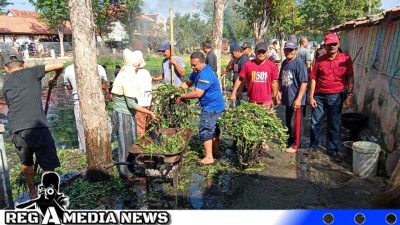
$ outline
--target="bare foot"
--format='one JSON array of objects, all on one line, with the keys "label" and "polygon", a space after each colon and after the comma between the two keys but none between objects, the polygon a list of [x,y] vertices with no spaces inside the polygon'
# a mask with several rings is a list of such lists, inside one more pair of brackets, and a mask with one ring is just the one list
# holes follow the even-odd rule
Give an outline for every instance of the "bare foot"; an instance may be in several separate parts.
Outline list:
[{"label": "bare foot", "polygon": [[214,159],[212,158],[203,158],[202,160],[198,161],[199,164],[204,165],[209,165],[214,163]]},{"label": "bare foot", "polygon": [[296,153],[298,150],[292,147],[290,147],[286,149],[286,152],[291,153]]}]

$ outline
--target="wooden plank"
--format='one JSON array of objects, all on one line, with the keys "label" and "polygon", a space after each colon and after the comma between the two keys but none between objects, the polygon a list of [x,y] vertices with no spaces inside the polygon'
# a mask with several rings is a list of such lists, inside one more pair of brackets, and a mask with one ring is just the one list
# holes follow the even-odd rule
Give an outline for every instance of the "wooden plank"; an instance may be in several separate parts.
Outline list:
[{"label": "wooden plank", "polygon": [[391,52],[391,48],[393,39],[395,32],[395,25],[392,23],[390,23],[389,25],[388,23],[389,31],[387,34],[387,46],[385,50],[384,61],[382,64],[382,68],[381,66],[383,72],[389,72],[388,69],[388,63]]},{"label": "wooden plank", "polygon": [[378,61],[379,59],[380,50],[383,43],[384,30],[384,26],[377,26],[377,33],[375,41],[373,56],[372,58],[371,65]]},{"label": "wooden plank", "polygon": [[389,59],[388,72],[392,74],[400,65],[396,64],[397,61],[399,57],[400,52],[399,47],[400,49],[400,43],[399,45],[400,39],[400,22],[396,23],[395,24],[395,32],[392,43],[391,49],[392,51]]},{"label": "wooden plank", "polygon": [[373,63],[375,50],[376,48],[377,43],[378,45],[377,38],[378,30],[377,26],[372,26],[374,27],[370,27],[369,31],[370,29],[371,40],[369,44],[370,45],[369,54],[369,65],[371,65]]},{"label": "wooden plank", "polygon": [[371,44],[373,40],[373,33],[371,29],[370,28],[366,28],[368,29],[367,33],[368,31],[368,38],[366,44],[367,49],[366,54],[366,63],[364,64],[368,65],[371,65],[372,61],[372,56],[374,47]]},{"label": "wooden plank", "polygon": [[368,65],[370,65],[370,50],[371,46],[369,44],[371,40],[371,36],[369,32],[368,33],[368,28],[364,28],[363,30],[364,30],[363,34],[365,37],[365,52],[363,64]]},{"label": "wooden plank", "polygon": [[359,36],[358,34],[360,29],[356,29],[351,32],[352,36],[351,34],[351,40],[353,44],[352,43],[353,49],[352,47],[351,53],[350,55],[353,60],[357,53],[357,49],[359,48],[360,42],[360,41],[358,37]]},{"label": "wooden plank", "polygon": [[396,25],[397,33],[398,35],[396,40],[393,41],[395,41],[397,45],[395,58],[393,64],[393,68],[392,73],[394,73],[396,69],[400,67],[400,52],[399,47],[400,49],[400,30],[399,32],[400,26],[400,21],[396,21]]},{"label": "wooden plank", "polygon": [[381,50],[382,53],[379,59],[378,67],[380,71],[384,71],[385,63],[386,65],[387,56],[387,52],[389,43],[389,39],[392,27],[391,26],[387,24],[383,24],[383,26],[386,26],[386,30],[384,40],[383,46]]},{"label": "wooden plank", "polygon": [[[362,51],[361,63],[365,65],[367,60],[366,61],[367,55],[367,51],[368,49],[366,45],[365,45]],[[364,32],[365,28],[364,27],[360,29],[360,37],[362,37],[362,43],[367,43],[367,38],[368,38],[367,36]]]},{"label": "wooden plank", "polygon": [[7,162],[7,157],[6,157],[4,144],[3,133],[5,132],[4,125],[0,123],[0,182],[1,180],[0,187],[0,209],[12,209],[13,207],[11,188],[9,176],[9,170]]}]

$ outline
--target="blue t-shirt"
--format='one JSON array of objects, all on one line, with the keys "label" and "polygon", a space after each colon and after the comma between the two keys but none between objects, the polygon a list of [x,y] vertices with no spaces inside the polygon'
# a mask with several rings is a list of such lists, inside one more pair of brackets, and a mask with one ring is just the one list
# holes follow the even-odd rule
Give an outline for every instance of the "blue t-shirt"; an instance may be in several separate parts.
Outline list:
[{"label": "blue t-shirt", "polygon": [[[281,85],[282,93],[282,105],[288,106],[292,106],[295,99],[302,83],[308,83],[308,74],[306,66],[302,59],[298,57],[289,62],[285,59],[282,65],[279,77],[279,81]],[[302,105],[305,105],[306,95],[304,94],[302,101]]]},{"label": "blue t-shirt", "polygon": [[203,111],[208,112],[214,112],[214,111],[218,113],[224,111],[225,107],[225,104],[219,82],[217,77],[208,64],[198,73],[194,72],[190,75],[189,79],[194,82],[195,87],[205,91],[203,95],[199,100],[202,107]]}]

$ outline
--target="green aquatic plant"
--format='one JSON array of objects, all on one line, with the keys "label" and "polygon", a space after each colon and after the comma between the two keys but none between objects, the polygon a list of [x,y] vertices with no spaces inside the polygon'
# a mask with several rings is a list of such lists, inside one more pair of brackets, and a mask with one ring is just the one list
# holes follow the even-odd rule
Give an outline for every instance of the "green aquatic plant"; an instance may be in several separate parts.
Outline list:
[{"label": "green aquatic plant", "polygon": [[248,162],[252,160],[257,159],[261,152],[263,141],[264,144],[273,142],[278,144],[280,150],[285,149],[286,145],[285,144],[288,136],[287,133],[287,129],[276,115],[274,110],[268,110],[263,106],[246,102],[241,102],[240,106],[225,111],[222,115],[220,124],[223,129],[222,133],[224,137],[233,140],[236,146],[239,151],[242,162]]}]

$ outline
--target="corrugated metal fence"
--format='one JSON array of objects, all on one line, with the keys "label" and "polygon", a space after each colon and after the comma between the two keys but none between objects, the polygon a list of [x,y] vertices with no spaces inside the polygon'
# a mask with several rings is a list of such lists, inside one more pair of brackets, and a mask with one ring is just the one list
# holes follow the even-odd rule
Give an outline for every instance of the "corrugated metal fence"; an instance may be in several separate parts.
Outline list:
[{"label": "corrugated metal fence", "polygon": [[[345,30],[341,32],[341,47],[346,52],[354,59],[357,53],[360,52],[354,62],[355,78],[355,95],[357,110],[368,114],[370,119],[370,127],[374,128],[379,135],[385,149],[391,151],[400,148],[400,106],[391,95],[389,85],[390,81],[396,70],[400,70],[400,21],[384,22],[374,26],[353,28],[355,29]],[[400,96],[400,74],[394,81],[392,92],[397,96]]]}]

